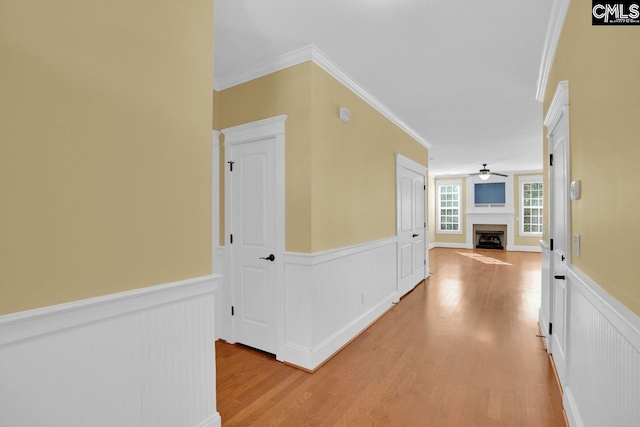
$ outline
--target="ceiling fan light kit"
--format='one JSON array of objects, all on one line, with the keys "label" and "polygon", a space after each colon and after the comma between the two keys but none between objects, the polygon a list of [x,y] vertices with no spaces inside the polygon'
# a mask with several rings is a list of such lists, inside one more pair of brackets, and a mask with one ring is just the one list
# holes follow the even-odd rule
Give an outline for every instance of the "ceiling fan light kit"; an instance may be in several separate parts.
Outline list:
[{"label": "ceiling fan light kit", "polygon": [[470,174],[470,176],[478,175],[480,179],[484,181],[488,180],[491,175],[495,175],[504,177],[508,177],[508,175],[497,173],[492,173],[487,167],[486,169],[487,164],[483,164],[483,168],[478,171],[480,172]]}]

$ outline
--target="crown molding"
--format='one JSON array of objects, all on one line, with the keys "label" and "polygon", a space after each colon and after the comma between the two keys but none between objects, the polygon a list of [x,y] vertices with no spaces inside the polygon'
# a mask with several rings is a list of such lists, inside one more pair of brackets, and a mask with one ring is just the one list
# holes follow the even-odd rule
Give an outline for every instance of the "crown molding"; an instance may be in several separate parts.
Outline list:
[{"label": "crown molding", "polygon": [[262,63],[247,68],[224,78],[214,79],[214,89],[220,91],[275,72],[309,61],[313,62],[374,108],[411,137],[427,148],[431,148],[431,144],[386,106],[364,88],[314,45],[309,45]]},{"label": "crown molding", "polygon": [[568,9],[570,0],[553,0],[552,8],[544,44],[538,78],[536,96],[537,101],[543,102],[549,75],[557,49],[561,33]]},{"label": "crown molding", "polygon": [[555,94],[543,123],[550,131],[552,130],[560,119],[565,109],[565,107],[569,105],[569,81],[560,81],[558,84]]}]

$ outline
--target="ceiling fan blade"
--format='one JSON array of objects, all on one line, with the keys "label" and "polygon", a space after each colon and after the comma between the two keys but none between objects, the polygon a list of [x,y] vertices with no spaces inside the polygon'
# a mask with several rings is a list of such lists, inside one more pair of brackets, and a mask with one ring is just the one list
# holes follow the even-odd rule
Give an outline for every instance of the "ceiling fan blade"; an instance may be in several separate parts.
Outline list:
[{"label": "ceiling fan blade", "polygon": [[467,175],[470,175],[468,176],[480,175],[480,173],[471,173]]},{"label": "ceiling fan blade", "polygon": [[495,175],[496,175],[504,177],[508,177],[509,176],[504,174],[498,173],[493,173],[493,172],[490,174]]}]

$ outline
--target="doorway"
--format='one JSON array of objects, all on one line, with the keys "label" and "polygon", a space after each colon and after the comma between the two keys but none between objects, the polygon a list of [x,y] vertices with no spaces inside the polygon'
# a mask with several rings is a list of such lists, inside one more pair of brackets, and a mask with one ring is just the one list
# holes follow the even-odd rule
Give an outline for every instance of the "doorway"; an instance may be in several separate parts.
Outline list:
[{"label": "doorway", "polygon": [[410,291],[419,283],[429,275],[428,260],[428,235],[426,227],[425,205],[426,197],[426,176],[427,168],[402,156],[397,153],[396,163],[397,228],[398,245],[397,254],[398,276],[398,299]]},{"label": "doorway", "polygon": [[564,388],[566,377],[566,344],[568,291],[566,277],[567,266],[570,262],[570,252],[569,248],[570,232],[569,173],[570,169],[569,154],[569,123],[568,82],[560,82],[544,124],[548,129],[548,140],[550,157],[549,176],[550,195],[549,199],[550,229],[550,253],[551,287],[548,300],[549,325],[548,332],[551,337],[549,350],[553,357],[560,382]]},{"label": "doorway", "polygon": [[227,282],[230,287],[232,336],[234,341],[273,354],[280,360],[284,334],[283,304],[284,294],[283,284],[285,231],[284,156],[284,125],[286,115],[250,123],[223,130],[225,138],[225,239],[227,250]]}]

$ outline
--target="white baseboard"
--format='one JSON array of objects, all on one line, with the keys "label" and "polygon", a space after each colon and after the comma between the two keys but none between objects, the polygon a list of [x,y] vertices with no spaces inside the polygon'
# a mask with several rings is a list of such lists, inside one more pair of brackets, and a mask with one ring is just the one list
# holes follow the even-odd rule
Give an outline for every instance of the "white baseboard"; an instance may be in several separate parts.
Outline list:
[{"label": "white baseboard", "polygon": [[397,239],[394,237],[364,244],[311,254],[286,253],[285,258],[285,332],[283,361],[311,370],[313,370],[358,334],[386,310],[397,297]]},{"label": "white baseboard", "polygon": [[220,415],[216,412],[215,414],[208,419],[199,424],[197,427],[221,427],[221,423],[222,424]]},{"label": "white baseboard", "polygon": [[515,245],[511,246],[507,246],[507,251],[531,252],[535,252],[540,253],[541,249],[539,245],[537,246],[524,246]]},{"label": "white baseboard", "polygon": [[576,405],[571,388],[572,387],[566,387],[563,394],[563,404],[567,418],[569,422],[570,427],[583,427],[584,425],[581,419],[578,411]]},{"label": "white baseboard", "polygon": [[[433,247],[440,248],[446,248],[465,249],[474,249],[471,247],[467,247],[469,246],[465,243],[458,243],[438,242],[432,243]],[[430,246],[431,249],[431,245]]]},{"label": "white baseboard", "polygon": [[430,250],[437,247],[437,243],[433,242],[429,244],[428,250]]},{"label": "white baseboard", "polygon": [[328,359],[350,341],[368,327],[391,307],[396,299],[396,292],[359,317],[321,344],[313,349],[308,349],[292,344],[285,344],[285,348],[284,361],[303,368],[312,371]]},{"label": "white baseboard", "polygon": [[161,427],[195,425],[216,426],[215,388],[214,310],[218,274],[1,316],[0,317],[0,426],[25,426],[114,425],[131,426],[152,425]]}]

